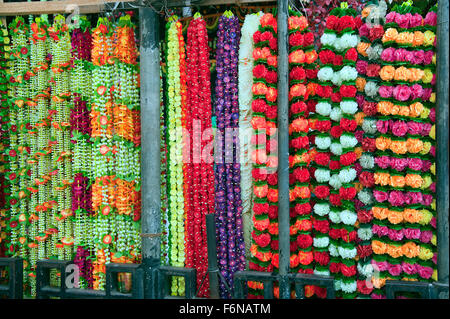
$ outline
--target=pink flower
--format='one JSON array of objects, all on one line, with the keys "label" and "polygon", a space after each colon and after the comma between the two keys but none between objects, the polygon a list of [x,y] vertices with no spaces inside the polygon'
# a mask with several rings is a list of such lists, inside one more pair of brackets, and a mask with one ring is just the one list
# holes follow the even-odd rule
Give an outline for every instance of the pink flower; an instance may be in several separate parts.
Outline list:
[{"label": "pink flower", "polygon": [[404,196],[402,192],[394,190],[389,193],[389,197],[388,199],[389,203],[393,206],[402,206],[404,203]]},{"label": "pink flower", "polygon": [[389,239],[393,240],[394,241],[401,241],[403,239],[404,235],[401,229],[400,230],[390,229],[388,231],[388,235]]},{"label": "pink flower", "polygon": [[420,133],[423,136],[428,136],[431,129],[432,125],[431,123],[421,123],[422,129]]},{"label": "pink flower", "polygon": [[419,265],[417,265],[418,273],[421,278],[427,279],[431,278],[431,277],[433,273],[433,268]]},{"label": "pink flower", "polygon": [[413,100],[419,98],[421,98],[424,92],[424,90],[421,85],[416,83],[417,84],[412,85],[411,88],[411,99]]},{"label": "pink flower", "polygon": [[422,194],[421,192],[408,192],[404,195],[410,199],[410,204],[417,204],[421,203],[423,199]]},{"label": "pink flower", "polygon": [[362,37],[368,37],[370,29],[367,23],[364,23],[359,29],[359,35]]},{"label": "pink flower", "polygon": [[433,192],[434,194],[436,191],[436,182],[432,182],[430,186],[429,185],[429,190]]},{"label": "pink flower", "polygon": [[388,272],[393,276],[399,276],[402,272],[402,268],[401,264],[389,264],[388,268]]},{"label": "pink flower", "polygon": [[358,105],[361,109],[365,101],[364,96],[365,95],[359,94],[356,95],[356,100],[358,104]]},{"label": "pink flower", "polygon": [[411,275],[417,273],[417,269],[415,264],[405,263],[407,262],[402,262],[402,264],[401,264],[403,272],[407,273],[405,274]]},{"label": "pink flower", "polygon": [[374,190],[373,193],[375,199],[379,202],[383,202],[387,200],[389,196],[387,192],[382,191],[378,190]]},{"label": "pink flower", "polygon": [[424,52],[423,63],[425,65],[427,65],[432,63],[432,59],[434,54],[435,53],[431,50],[427,51]]},{"label": "pink flower", "polygon": [[405,57],[408,52],[406,49],[402,48],[401,48],[394,51],[394,55],[395,61],[396,61],[400,62],[405,61]]},{"label": "pink flower", "polygon": [[384,61],[391,62],[395,61],[395,55],[396,49],[392,47],[391,47],[384,49],[381,54],[380,58]]},{"label": "pink flower", "polygon": [[375,271],[376,270],[382,272],[387,270],[389,266],[388,262],[386,261],[379,262],[374,260],[372,260],[371,263]]},{"label": "pink flower", "polygon": [[376,124],[377,130],[382,134],[388,133],[387,132],[389,128],[389,121],[378,120]]},{"label": "pink flower", "polygon": [[408,159],[406,158],[402,158],[392,157],[391,160],[391,167],[396,170],[399,171],[403,171],[407,165],[408,163]]},{"label": "pink flower", "polygon": [[383,98],[390,98],[392,95],[393,91],[393,87],[391,86],[380,86],[379,89],[379,95]]},{"label": "pink flower", "polygon": [[403,121],[398,121],[394,122],[391,129],[392,133],[396,136],[403,136],[407,133],[408,129],[408,125]]},{"label": "pink flower", "polygon": [[421,130],[421,126],[419,122],[411,121],[410,120],[407,124],[408,128],[408,133],[414,135],[415,135],[419,134]]},{"label": "pink flower", "polygon": [[403,229],[402,229],[404,236],[408,239],[419,239],[421,234],[421,233],[420,229],[414,228],[405,228]]},{"label": "pink flower", "polygon": [[356,69],[359,74],[361,74],[365,75],[367,70],[368,62],[367,62],[363,60],[358,60],[356,63]]},{"label": "pink flower", "polygon": [[431,240],[433,236],[433,235],[432,231],[428,230],[424,230],[426,231],[422,231],[420,235],[420,241],[424,243],[429,243]]},{"label": "pink flower", "polygon": [[413,14],[415,15],[412,15],[409,21],[409,27],[412,28],[420,26],[422,26],[423,22],[423,19],[421,15],[417,13]]},{"label": "pink flower", "polygon": [[403,62],[408,62],[413,60],[414,59],[414,55],[413,51],[411,51],[405,50],[405,53],[403,57],[404,58]]},{"label": "pink flower", "polygon": [[432,261],[436,266],[437,262],[437,252],[435,252],[431,260],[432,260]]},{"label": "pink flower", "polygon": [[424,22],[425,26],[426,25],[436,26],[437,24],[437,16],[436,12],[430,11],[430,13],[429,11],[425,17]]},{"label": "pink flower", "polygon": [[393,93],[394,98],[400,101],[406,101],[409,99],[411,92],[410,88],[406,85],[398,85],[394,88]]},{"label": "pink flower", "polygon": [[436,149],[434,145],[432,145],[430,149],[430,152],[429,153],[434,157],[435,157],[435,153]]},{"label": "pink flower", "polygon": [[433,200],[433,196],[430,194],[423,194],[423,199],[422,204],[426,206],[430,206]]},{"label": "pink flower", "polygon": [[385,169],[389,167],[391,162],[391,158],[389,156],[383,155],[384,156],[376,157],[374,160],[377,166],[383,169]]},{"label": "pink flower", "polygon": [[433,124],[434,122],[435,124],[435,118],[436,114],[435,112],[435,108],[431,108],[430,110],[429,117]]},{"label": "pink flower", "polygon": [[408,13],[403,15],[401,14],[397,14],[395,18],[395,22],[397,23],[400,28],[409,28],[410,21],[412,16],[410,13]]},{"label": "pink flower", "polygon": [[407,159],[408,163],[408,168],[412,169],[413,170],[421,170],[422,168],[422,160],[419,158],[409,158]]},{"label": "pink flower", "polygon": [[414,57],[411,63],[414,64],[422,64],[425,54],[423,50],[418,50],[413,52]]},{"label": "pink flower", "polygon": [[373,293],[371,295],[371,299],[387,299],[387,296],[385,295]]},{"label": "pink flower", "polygon": [[434,228],[436,229],[436,217],[433,217],[430,222],[430,225]]},{"label": "pink flower", "polygon": [[435,85],[436,83],[436,72],[435,74],[434,72],[433,77],[431,81],[431,85]]},{"label": "pink flower", "polygon": [[384,22],[389,23],[390,23],[394,22],[397,14],[395,11],[393,11],[389,12],[386,16],[386,21]]},{"label": "pink flower", "polygon": [[361,143],[363,139],[364,131],[362,130],[358,130],[354,132],[354,134],[359,143]]},{"label": "pink flower", "polygon": [[432,91],[432,88],[424,88],[423,90],[422,99],[426,101],[430,99]]},{"label": "pink flower", "polygon": [[432,162],[428,160],[422,160],[422,166],[421,170],[424,172],[427,172],[430,168],[432,164]]}]

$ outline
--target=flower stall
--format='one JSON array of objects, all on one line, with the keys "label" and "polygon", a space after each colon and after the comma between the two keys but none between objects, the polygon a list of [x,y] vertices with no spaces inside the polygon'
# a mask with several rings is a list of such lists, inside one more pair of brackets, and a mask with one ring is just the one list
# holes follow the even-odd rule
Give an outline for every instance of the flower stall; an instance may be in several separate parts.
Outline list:
[{"label": "flower stall", "polygon": [[448,109],[448,0],[411,1],[268,0],[250,1],[103,1],[65,0],[61,1],[1,2],[0,71],[0,282],[1,292],[14,298],[80,297],[113,298],[146,298],[351,299],[439,298],[448,293]]}]

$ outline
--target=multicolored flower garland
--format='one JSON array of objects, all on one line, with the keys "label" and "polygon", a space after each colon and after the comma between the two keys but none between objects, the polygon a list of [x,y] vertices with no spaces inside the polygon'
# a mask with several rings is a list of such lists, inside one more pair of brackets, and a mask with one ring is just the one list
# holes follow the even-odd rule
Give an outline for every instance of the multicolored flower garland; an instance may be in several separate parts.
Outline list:
[{"label": "multicolored flower garland", "polygon": [[[189,135],[189,141],[185,141],[185,181],[186,185],[185,204],[186,220],[185,224],[186,234],[185,251],[187,268],[197,268],[197,286],[199,297],[209,297],[209,279],[206,275],[207,269],[206,220],[204,215],[214,213],[214,176],[213,163],[211,142],[208,137],[212,138],[211,117],[211,102],[209,56],[208,39],[205,20],[201,18],[201,14],[197,13],[189,24],[187,31],[187,84],[187,105],[185,115],[185,127]],[[208,136],[203,139],[205,130]]]},{"label": "multicolored flower garland", "polygon": [[[249,263],[250,270],[265,271],[269,272],[278,268],[278,203],[277,174],[276,170],[278,165],[276,132],[277,112],[277,43],[277,22],[272,13],[266,13],[260,19],[260,26],[253,36],[255,47],[253,51],[254,64],[253,73],[254,79],[252,89],[253,96],[252,107],[253,114],[251,122],[253,130],[251,141],[252,148],[251,157],[254,166],[252,173],[254,182],[253,191],[254,195],[253,204],[253,222],[254,228],[252,234],[251,257]],[[249,298],[262,298],[263,283],[249,282]]]}]

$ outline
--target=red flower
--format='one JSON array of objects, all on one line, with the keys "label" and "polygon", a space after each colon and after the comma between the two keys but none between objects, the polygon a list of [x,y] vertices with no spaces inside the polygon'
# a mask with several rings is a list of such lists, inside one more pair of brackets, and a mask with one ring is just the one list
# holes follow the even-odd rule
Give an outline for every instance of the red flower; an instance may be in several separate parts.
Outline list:
[{"label": "red flower", "polygon": [[326,28],[329,29],[334,30],[336,28],[339,21],[338,17],[331,15],[327,17],[326,22]]},{"label": "red flower", "polygon": [[314,287],[314,292],[316,293],[317,297],[321,299],[325,299],[327,295],[327,289],[323,287],[315,286]]},{"label": "red flower", "polygon": [[374,184],[374,176],[372,172],[367,171],[363,171],[359,176],[359,182],[365,187],[371,188]]},{"label": "red flower", "polygon": [[320,152],[316,154],[314,158],[315,163],[322,166],[328,166],[330,159],[330,154],[328,153],[324,153]]},{"label": "red flower", "polygon": [[261,247],[265,247],[270,244],[271,240],[271,238],[270,234],[266,233],[264,233],[260,235],[257,236],[253,230],[252,235],[252,237],[257,245]]},{"label": "red flower", "polygon": [[334,263],[334,262],[329,264],[329,269],[330,273],[337,273],[339,272],[341,268],[341,264],[339,263]]},{"label": "red flower", "polygon": [[302,183],[309,182],[310,178],[310,175],[308,169],[299,167],[300,168],[296,168],[293,170],[293,174],[296,179],[297,180]]},{"label": "red flower", "polygon": [[278,206],[276,205],[269,205],[268,213],[268,217],[271,219],[275,219],[278,218]]},{"label": "red flower", "polygon": [[274,250],[278,250],[279,248],[279,241],[277,240],[272,240],[270,244],[271,249]]},{"label": "red flower", "polygon": [[309,202],[305,202],[307,203],[299,204],[301,203],[296,204],[294,209],[298,216],[299,215],[307,215],[311,213],[311,206]]},{"label": "red flower", "polygon": [[303,101],[300,101],[293,103],[290,108],[292,113],[295,114],[302,113],[306,111],[307,110],[307,106]]},{"label": "red flower", "polygon": [[341,236],[341,230],[339,229],[331,228],[328,233],[329,237],[335,240],[339,239]]},{"label": "red flower", "polygon": [[329,254],[325,251],[321,252],[322,251],[314,251],[314,258],[315,262],[319,263],[320,265],[325,266],[329,264],[330,258]]},{"label": "red flower", "polygon": [[331,121],[327,120],[322,121],[318,120],[315,123],[315,129],[321,132],[326,132],[330,130],[331,128]]},{"label": "red flower", "polygon": [[321,233],[323,233],[325,234],[329,232],[329,224],[330,224],[328,220],[326,219],[324,220],[314,220],[313,222],[313,226],[315,230]]},{"label": "red flower", "polygon": [[289,36],[289,42],[290,46],[303,46],[304,40],[304,36],[299,32],[295,32]]},{"label": "red flower", "polygon": [[366,75],[369,77],[377,77],[379,76],[379,72],[381,68],[380,65],[376,64],[369,64],[367,67],[366,71]]},{"label": "red flower", "polygon": [[341,93],[340,95],[339,91],[337,91],[332,93],[331,98],[332,102],[337,103],[341,102],[342,98]]},{"label": "red flower", "polygon": [[290,72],[289,76],[291,80],[302,80],[306,78],[306,74],[305,69],[299,66],[295,66]]},{"label": "red flower", "polygon": [[358,54],[356,49],[354,48],[349,48],[345,54],[344,59],[349,60],[356,61],[358,57]]},{"label": "red flower", "polygon": [[[274,174],[269,174],[267,177],[267,181],[269,185],[273,185],[271,186],[277,185],[277,173],[272,173]],[[275,140],[274,142],[276,142]]]},{"label": "red flower", "polygon": [[365,138],[364,138],[361,144],[363,149],[363,151],[368,152],[374,152],[376,149],[376,144],[375,139],[367,137]]},{"label": "red flower", "polygon": [[257,31],[253,34],[253,39],[255,44],[261,41],[261,33],[259,30]]},{"label": "red flower", "polygon": [[268,41],[273,38],[273,36],[272,32],[268,31],[264,31],[266,32],[262,32],[260,36],[261,41]]},{"label": "red flower", "polygon": [[319,199],[323,199],[329,196],[330,194],[330,190],[328,186],[322,185],[318,185],[320,186],[316,186],[315,190],[314,188],[314,193]]},{"label": "red flower", "polygon": [[275,38],[271,38],[269,41],[269,46],[272,50],[276,51],[277,49],[277,39]]},{"label": "red flower", "polygon": [[357,253],[360,259],[363,259],[368,257],[372,255],[372,248],[371,244],[367,244],[369,245],[359,245],[356,247],[357,251]]},{"label": "red flower", "polygon": [[341,187],[339,190],[339,194],[341,198],[345,200],[349,200],[353,199],[356,195],[356,188],[352,187],[347,188]]},{"label": "red flower", "polygon": [[347,28],[353,29],[355,28],[355,24],[354,19],[352,16],[344,16],[340,18],[339,19],[339,29],[342,30],[349,29]]},{"label": "red flower", "polygon": [[354,17],[355,28],[358,29],[361,27],[362,23],[362,21],[360,17],[358,16],[356,17]]},{"label": "red flower", "polygon": [[359,222],[362,223],[369,223],[371,222],[373,218],[373,214],[372,214],[371,210],[358,210],[357,213],[357,217]]},{"label": "red flower", "polygon": [[331,96],[332,92],[332,90],[331,86],[326,86],[318,85],[316,91],[317,95],[323,98],[327,98]]},{"label": "red flower", "polygon": [[340,89],[339,91],[343,98],[344,97],[355,97],[357,90],[355,86],[351,85],[341,85]]},{"label": "red flower", "polygon": [[347,166],[353,164],[357,159],[356,154],[353,152],[347,152],[349,153],[342,154],[340,157],[340,164],[343,166]]},{"label": "red flower", "polygon": [[273,119],[277,118],[277,106],[275,105],[268,105],[266,110],[265,113],[266,117],[269,119]]},{"label": "red flower", "polygon": [[306,47],[311,46],[314,42],[314,36],[312,32],[308,32],[303,34],[304,40],[304,44],[303,42],[304,47]]},{"label": "red flower", "polygon": [[372,27],[369,32],[369,37],[368,37],[371,42],[372,42],[376,39],[380,38],[384,35],[384,31],[383,26],[379,25],[375,25],[377,26]]},{"label": "red flower", "polygon": [[333,170],[337,170],[341,168],[341,166],[339,162],[340,161],[332,160],[331,159],[329,166],[330,169]]},{"label": "red flower", "polygon": [[318,70],[316,69],[306,69],[306,77],[309,79],[313,79],[317,78],[317,74]]},{"label": "red flower", "polygon": [[275,71],[268,71],[265,76],[264,79],[265,77],[266,82],[271,83],[276,83],[277,81],[277,72]]},{"label": "red flower", "polygon": [[357,124],[356,120],[353,119],[341,118],[340,123],[340,125],[344,131],[348,132],[352,132],[356,130],[357,126]]},{"label": "red flower", "polygon": [[331,128],[330,133],[333,138],[338,138],[342,135],[343,131],[344,130],[340,127],[342,126],[336,125]]},{"label": "red flower", "polygon": [[352,277],[356,275],[356,265],[348,266],[343,263],[341,265],[341,272],[344,276],[348,277]]},{"label": "red flower", "polygon": [[357,288],[358,292],[365,295],[369,295],[373,290],[373,288],[369,288],[367,285],[367,284],[366,280],[357,280]]},{"label": "red flower", "polygon": [[267,172],[265,168],[254,168],[252,171],[252,176],[254,180],[259,181],[266,180],[267,176]]},{"label": "red flower", "polygon": [[269,209],[269,207],[268,203],[260,203],[254,202],[253,205],[253,210],[255,214],[255,215],[259,215],[268,213]]},{"label": "red flower", "polygon": [[296,252],[297,250],[298,245],[296,241],[290,241],[290,252],[293,253],[291,252]]},{"label": "red flower", "polygon": [[342,205],[341,200],[341,196],[340,198],[339,194],[330,194],[329,200],[332,205],[335,206],[340,206]]},{"label": "red flower", "polygon": [[376,115],[377,113],[377,103],[375,102],[369,102],[365,101],[363,105],[363,111],[366,115],[371,116]]},{"label": "red flower", "polygon": [[318,55],[319,58],[322,64],[331,64],[334,60],[335,53],[332,51],[328,49],[321,51]]},{"label": "red flower", "polygon": [[311,236],[306,234],[299,234],[301,235],[297,236],[297,240],[296,241],[299,248],[303,249],[307,248],[311,246],[313,242],[313,240]]},{"label": "red flower", "polygon": [[307,136],[301,136],[291,140],[291,147],[293,147],[299,149],[303,149],[308,147],[309,145],[309,140]]},{"label": "red flower", "polygon": [[332,61],[335,66],[339,66],[343,64],[343,56],[342,56],[338,54],[337,53],[334,57],[333,61]]},{"label": "red flower", "polygon": [[268,71],[268,69],[262,64],[257,64],[253,69],[253,74],[255,78],[264,78],[266,75]]}]

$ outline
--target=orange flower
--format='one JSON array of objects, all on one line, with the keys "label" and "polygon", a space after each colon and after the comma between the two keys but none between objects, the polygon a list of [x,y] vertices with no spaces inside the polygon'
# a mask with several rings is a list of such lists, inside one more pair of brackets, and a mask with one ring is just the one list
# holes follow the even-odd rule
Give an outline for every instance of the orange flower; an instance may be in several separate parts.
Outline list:
[{"label": "orange flower", "polygon": [[268,230],[270,234],[274,235],[278,235],[278,224],[279,223],[273,222],[269,224]]},{"label": "orange flower", "polygon": [[412,153],[416,153],[420,152],[423,148],[423,142],[419,139],[408,138],[406,142],[406,145],[408,152]]},{"label": "orange flower", "polygon": [[380,289],[385,286],[386,280],[386,278],[378,278],[375,276],[374,275],[371,279],[372,283],[375,288]]},{"label": "orange flower", "polygon": [[297,17],[299,16],[290,16],[288,20],[288,22],[289,30],[298,29],[300,29],[302,32],[308,25],[307,19],[303,16]]},{"label": "orange flower", "polygon": [[290,100],[294,97],[300,97],[305,95],[306,93],[306,87],[304,84],[300,83],[291,86],[289,93],[289,100]]},{"label": "orange flower", "polygon": [[308,120],[304,118],[300,117],[294,120],[293,120],[290,126],[290,128],[292,131],[293,132],[308,132],[309,130]]},{"label": "orange flower", "polygon": [[252,87],[252,91],[253,95],[265,95],[267,93],[268,89],[268,88],[265,84],[260,82],[255,82]]},{"label": "orange flower", "polygon": [[403,255],[402,250],[402,246],[391,245],[387,245],[387,249],[386,250],[387,254],[388,254],[393,258],[398,258],[402,256]]},{"label": "orange flower", "polygon": [[316,94],[317,89],[318,85],[318,83],[310,82],[309,82],[306,87],[307,94],[311,96],[315,96]]},{"label": "orange flower", "polygon": [[410,69],[407,68],[403,66],[400,67],[395,70],[395,72],[394,79],[397,81],[409,81],[411,77],[411,74]]},{"label": "orange flower", "polygon": [[370,47],[370,43],[360,42],[359,44],[358,42],[357,48],[357,52],[363,56],[367,56],[366,50]]},{"label": "orange flower", "polygon": [[413,223],[418,223],[421,219],[421,213],[418,211],[419,210],[406,208],[403,212],[403,217],[406,222]]},{"label": "orange flower", "polygon": [[413,43],[412,41],[413,46],[421,46],[423,44],[424,40],[424,33],[420,31],[415,31],[414,34]]},{"label": "orange flower", "polygon": [[405,32],[399,32],[395,40],[398,44],[412,44],[414,39],[414,34],[415,33],[403,31]]},{"label": "orange flower", "polygon": [[401,246],[402,254],[407,257],[409,258],[413,258],[418,256],[420,251],[420,246],[417,245],[413,242],[408,242]]},{"label": "orange flower", "polygon": [[372,243],[372,249],[375,254],[385,254],[387,250],[387,246],[386,244],[382,242],[377,240],[373,240]]},{"label": "orange flower", "polygon": [[398,37],[398,33],[396,29],[394,28],[388,28],[385,32],[382,38],[382,41],[383,43],[391,41],[396,41],[397,37]]},{"label": "orange flower", "polygon": [[390,115],[393,107],[394,106],[392,102],[386,101],[380,101],[377,105],[377,111],[380,113],[384,115]]},{"label": "orange flower", "polygon": [[391,139],[386,137],[380,136],[381,137],[377,137],[375,143],[376,141],[376,145],[377,149],[381,150],[385,150],[389,149],[389,148],[391,144]]},{"label": "orange flower", "polygon": [[400,106],[395,104],[394,104],[391,109],[391,115],[398,115],[400,111]]},{"label": "orange flower", "polygon": [[363,92],[366,84],[366,80],[362,77],[357,77],[356,80],[356,84],[355,82],[358,91],[361,92]]},{"label": "orange flower", "polygon": [[379,172],[375,172],[374,175],[375,184],[379,185],[384,186],[388,185],[389,183],[390,176],[389,173]]},{"label": "orange flower", "polygon": [[262,198],[267,196],[268,192],[268,185],[266,184],[264,185],[259,186],[255,185],[254,188],[254,195],[259,198]]},{"label": "orange flower", "polygon": [[373,215],[376,219],[383,220],[387,218],[388,216],[389,211],[388,208],[384,207],[380,207],[374,206],[373,208],[372,206],[372,211]]},{"label": "orange flower", "polygon": [[361,14],[363,18],[364,18],[368,17],[371,11],[371,7],[370,6],[366,6],[362,11]]},{"label": "orange flower", "polygon": [[393,79],[396,72],[396,68],[391,65],[386,65],[382,67],[379,73],[381,79],[385,81],[390,81]]},{"label": "orange flower", "polygon": [[393,224],[398,224],[402,222],[403,220],[403,212],[399,211],[391,210],[389,210],[388,216],[388,220]]},{"label": "orange flower", "polygon": [[298,63],[300,64],[305,62],[305,54],[303,50],[297,50],[289,54],[289,63]]},{"label": "orange flower", "polygon": [[357,159],[359,159],[362,155],[363,151],[362,147],[357,147],[354,149],[354,153],[356,154]]},{"label": "orange flower", "polygon": [[312,50],[305,53],[305,62],[308,64],[310,64],[316,61],[318,57],[317,52],[314,50]]},{"label": "orange flower", "polygon": [[404,187],[405,183],[405,178],[404,176],[392,175],[394,176],[390,176],[390,185],[393,187]]},{"label": "orange flower", "polygon": [[399,110],[398,115],[405,116],[409,116],[410,112],[410,110],[409,106],[399,106]]},{"label": "orange flower", "polygon": [[406,185],[407,185],[414,188],[420,188],[423,182],[423,180],[421,176],[417,174],[407,174],[405,177],[405,181]]},{"label": "orange flower", "polygon": [[407,148],[407,144],[405,141],[399,140],[397,141],[392,141],[391,145],[390,143],[390,148],[394,153],[399,154],[406,154],[408,149]]}]

